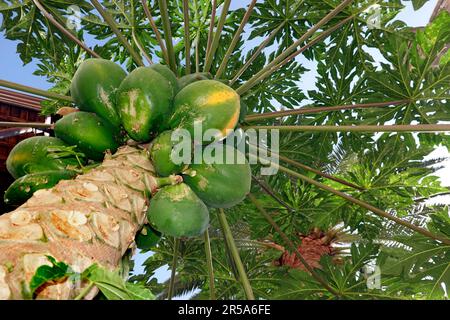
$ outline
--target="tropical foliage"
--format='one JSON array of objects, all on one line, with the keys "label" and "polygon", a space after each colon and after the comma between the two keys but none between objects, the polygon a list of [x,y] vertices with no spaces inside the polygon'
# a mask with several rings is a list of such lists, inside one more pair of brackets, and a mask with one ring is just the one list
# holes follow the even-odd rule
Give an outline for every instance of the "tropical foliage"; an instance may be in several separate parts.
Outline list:
[{"label": "tropical foliage", "polygon": [[[245,15],[248,4],[233,3],[226,14],[230,1],[213,1],[220,9],[216,10],[208,0],[169,1],[167,11],[159,9],[166,1],[145,2],[162,37],[168,41],[163,51],[140,0],[122,0],[103,2],[103,8],[132,50],[127,49],[109,23],[89,1],[44,0],[40,1],[0,0],[0,9],[3,19],[1,30],[7,39],[17,41],[17,53],[24,63],[37,62],[36,74],[44,77],[53,84],[52,92],[69,96],[70,83],[77,66],[90,55],[49,21],[36,5],[38,1],[62,26],[73,20],[74,11],[66,9],[73,4],[79,9],[79,29],[69,32],[90,46],[97,55],[123,65],[130,71],[139,65],[163,60],[172,66],[165,56],[173,57],[178,77],[189,71],[205,71],[228,80],[248,107],[248,115],[242,126],[314,126],[333,125],[348,126],[434,124],[450,121],[450,52],[446,51],[450,38],[450,14],[443,11],[424,28],[412,28],[395,18],[405,5],[401,0],[384,1],[296,0],[267,0],[256,3],[239,38],[233,39]],[[364,132],[328,131],[280,131],[280,148],[281,166],[301,174],[296,176],[283,169],[273,176],[259,176],[259,166],[254,167],[253,197],[225,212],[254,297],[269,299],[445,299],[450,288],[450,219],[447,205],[428,205],[426,199],[449,192],[434,174],[443,159],[423,160],[438,146],[450,147],[448,134],[399,132],[376,133],[370,128]],[[176,262],[176,275],[171,281],[177,295],[196,289],[194,297],[200,299],[252,298],[243,280],[242,271],[223,233],[222,212],[212,211],[209,233],[211,245],[213,280],[205,254],[205,238],[182,240],[178,250],[174,250],[174,239],[166,237],[148,250],[155,252],[144,263],[145,273],[130,277],[129,282],[147,287],[160,298],[167,298],[169,281],[159,284],[154,276],[158,269]],[[322,255],[318,267],[312,270],[273,263],[286,251],[307,257],[301,240],[316,229],[333,234],[334,253]],[[335,193],[330,193],[331,188],[362,202],[367,203],[395,218],[390,219]],[[43,113],[51,114],[68,103],[50,99],[43,106]],[[223,15],[223,31],[216,30],[217,42],[211,41],[210,26],[214,10],[213,25],[220,26]],[[310,79],[307,66],[314,65],[318,73],[314,86],[304,83]],[[374,8],[380,12],[378,28],[368,23]],[[370,268],[378,270],[379,284],[370,287]],[[411,0],[414,9],[418,10],[429,1]],[[261,117],[277,110],[287,111],[285,116]],[[270,68],[264,68],[281,55],[285,55]],[[186,14],[182,7],[186,2],[190,11]],[[298,56],[286,59],[301,48]],[[99,277],[92,269],[91,280]],[[188,59],[185,48],[187,43],[190,47]],[[335,12],[325,21],[321,20],[331,12]],[[419,229],[436,236],[430,238]],[[334,32],[326,32],[334,26],[338,26]],[[255,78],[267,71],[263,78]],[[312,179],[322,184],[311,184]]]}]

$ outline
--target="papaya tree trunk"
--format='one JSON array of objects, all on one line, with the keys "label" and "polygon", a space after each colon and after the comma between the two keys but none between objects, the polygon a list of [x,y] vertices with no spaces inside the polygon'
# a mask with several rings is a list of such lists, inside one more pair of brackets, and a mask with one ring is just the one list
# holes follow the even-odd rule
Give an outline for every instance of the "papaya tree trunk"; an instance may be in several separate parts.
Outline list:
[{"label": "papaya tree trunk", "polygon": [[[143,150],[125,145],[113,155],[107,154],[102,164],[73,180],[60,181],[55,187],[47,190],[39,190],[24,204],[13,211],[0,216],[0,299],[24,299],[29,283],[39,266],[51,264],[48,256],[65,263],[76,272],[81,272],[94,263],[111,270],[118,267],[122,257],[129,247],[133,247],[135,236],[146,221],[147,199],[161,185],[180,182],[181,177],[156,178],[152,164]],[[37,291],[36,298],[51,299],[73,299],[87,287],[88,283],[77,283],[67,279],[48,283]],[[84,298],[93,298],[98,291],[94,286]]]}]

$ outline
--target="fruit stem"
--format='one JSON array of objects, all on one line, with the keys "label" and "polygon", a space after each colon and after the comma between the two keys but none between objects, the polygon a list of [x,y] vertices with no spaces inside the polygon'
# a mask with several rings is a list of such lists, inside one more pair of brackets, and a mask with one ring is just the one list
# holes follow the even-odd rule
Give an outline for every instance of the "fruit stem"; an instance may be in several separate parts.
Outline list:
[{"label": "fruit stem", "polygon": [[239,275],[241,284],[242,284],[247,299],[251,300],[255,299],[251,285],[248,278],[238,250],[228,223],[223,209],[219,209],[218,213],[218,217],[225,240],[228,244],[228,246],[231,252],[231,255],[237,268]]},{"label": "fruit stem", "polygon": [[279,234],[283,239],[284,241],[291,249],[297,256],[306,269],[308,270],[312,277],[318,281],[324,288],[332,294],[336,296],[340,296],[340,294],[334,289],[317,273],[315,271],[307,262],[299,251],[297,247],[287,236],[281,229],[278,225],[272,218],[265,210],[261,205],[257,199],[250,193],[248,197],[258,210],[269,223]]},{"label": "fruit stem", "polygon": [[184,181],[183,180],[182,176],[178,175],[171,175],[167,177],[160,177],[156,178],[158,188],[169,185],[175,185],[180,183]]},{"label": "fruit stem", "polygon": [[216,300],[215,288],[214,281],[214,273],[211,248],[209,233],[208,229],[205,230],[204,237],[205,247],[206,261],[207,269],[209,277],[209,282],[210,300]]},{"label": "fruit stem", "polygon": [[178,254],[180,242],[179,238],[174,238],[174,243],[173,258],[171,266],[171,276],[169,284],[168,295],[168,300],[172,300],[172,299],[174,292],[175,282],[176,270],[177,266]]},{"label": "fruit stem", "polygon": [[196,170],[191,169],[193,168],[189,168],[185,170],[181,173],[184,175],[190,176],[191,177],[195,177],[196,173]]}]

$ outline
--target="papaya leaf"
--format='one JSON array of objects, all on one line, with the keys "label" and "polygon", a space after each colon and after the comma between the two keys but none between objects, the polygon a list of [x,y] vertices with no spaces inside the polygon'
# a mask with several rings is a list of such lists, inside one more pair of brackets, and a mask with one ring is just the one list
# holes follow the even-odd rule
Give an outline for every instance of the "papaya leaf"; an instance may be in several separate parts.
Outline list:
[{"label": "papaya leaf", "polygon": [[154,295],[149,290],[142,286],[130,283],[126,283],[120,275],[118,271],[114,272],[101,267],[95,264],[88,268],[82,273],[81,278],[88,280],[94,284],[108,300],[139,300],[154,299]]},{"label": "papaya leaf", "polygon": [[450,250],[449,246],[444,246],[420,236],[412,237],[396,237],[393,239],[403,246],[399,247],[383,248],[382,252],[378,258],[378,263],[381,269],[382,284],[389,284],[388,289],[396,292],[401,291],[420,297],[431,299],[445,299],[445,292],[442,286],[443,284],[448,288],[450,284]]},{"label": "papaya leaf", "polygon": [[430,0],[410,0],[412,3],[414,10],[418,10]]},{"label": "papaya leaf", "polygon": [[132,300],[154,300],[155,296],[149,289],[142,285],[128,282],[126,282],[125,285]]},{"label": "papaya leaf", "polygon": [[63,262],[59,262],[54,258],[50,256],[47,256],[48,260],[51,262],[52,266],[44,265],[38,267],[30,282],[29,286],[31,295],[33,295],[38,288],[51,281],[62,280],[67,277],[73,275],[73,272],[70,270],[68,265]]}]

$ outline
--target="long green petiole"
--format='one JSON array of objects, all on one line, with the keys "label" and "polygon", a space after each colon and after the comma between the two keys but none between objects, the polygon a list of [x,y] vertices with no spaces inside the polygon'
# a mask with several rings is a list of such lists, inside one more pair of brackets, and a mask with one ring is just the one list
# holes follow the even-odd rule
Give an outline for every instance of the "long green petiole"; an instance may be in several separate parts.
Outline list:
[{"label": "long green petiole", "polygon": [[209,54],[211,47],[212,42],[214,33],[214,29],[215,21],[217,6],[217,0],[212,0],[212,4],[210,22],[208,34],[206,50],[205,59],[209,56]]},{"label": "long green petiole", "polygon": [[174,246],[173,257],[171,267],[171,275],[169,284],[168,295],[168,300],[170,300],[173,298],[175,286],[176,269],[177,267],[178,253],[180,244],[180,240],[176,237],[174,240]]},{"label": "long green petiole", "polygon": [[[300,163],[289,158],[274,152],[272,150],[268,149],[263,149],[255,145],[249,143],[249,147],[254,149],[266,151],[264,152],[270,152],[272,156],[274,155],[283,161],[301,169],[312,172],[318,175],[328,179],[361,191],[365,189],[345,180],[341,179],[325,173],[319,170],[313,168],[304,164]],[[256,155],[256,153],[253,154]]]},{"label": "long green petiole", "polygon": [[287,57],[282,61],[274,66],[275,67],[270,68],[261,74],[251,85],[247,85],[245,89],[238,89],[238,93],[243,94],[262,81],[281,68],[292,60],[297,56],[305,51],[314,45],[322,41],[332,33],[341,27],[346,23],[352,20],[354,16],[351,16],[341,21],[332,27],[323,32],[310,41],[305,45]]},{"label": "long green petiole", "polygon": [[154,21],[147,3],[146,0],[141,0],[142,5],[146,16],[149,21],[151,28],[154,33],[161,50],[164,60],[168,62],[169,61],[169,57],[164,43],[162,39],[162,37]]},{"label": "long green petiole", "polygon": [[170,22],[168,9],[166,0],[158,0],[163,28],[165,41],[169,59],[167,63],[172,71],[176,74],[177,72],[176,61],[175,54],[173,46],[173,42]]},{"label": "long green petiole", "polygon": [[390,132],[445,132],[450,131],[450,124],[418,124],[416,125],[341,125],[337,126],[327,125],[306,125],[292,126],[288,125],[260,126],[245,126],[244,129],[261,129],[287,131],[314,132]]},{"label": "long green petiole", "polygon": [[218,47],[222,31],[224,25],[228,14],[228,10],[231,2],[231,0],[224,0],[221,15],[218,22],[210,48],[210,49],[207,53],[204,70],[204,72],[209,72],[210,69],[212,65],[212,63],[214,59],[215,53]]},{"label": "long green petiole", "polygon": [[317,113],[356,109],[375,108],[401,105],[409,102],[409,100],[397,100],[395,101],[379,102],[359,104],[348,105],[330,106],[325,106],[302,108],[290,110],[270,112],[258,114],[253,114],[245,117],[245,122],[250,122],[267,119],[280,118],[288,116],[306,114],[313,114]]},{"label": "long green petiole", "polygon": [[128,41],[125,37],[120,31],[115,22],[113,18],[103,7],[97,0],[91,0],[91,2],[96,9],[117,37],[119,41],[127,50],[130,54],[135,63],[140,66],[144,66],[141,56],[134,50]]},{"label": "long green petiole", "polygon": [[146,60],[150,65],[154,63],[153,62],[151,58],[147,53],[143,45],[137,36],[134,30],[134,28],[132,32],[132,37],[134,42],[138,48],[139,50]]},{"label": "long green petiole", "polygon": [[215,78],[220,78],[220,77],[225,70],[225,69],[232,54],[240,38],[240,36],[244,28],[247,23],[254,8],[257,0],[252,0],[240,24],[224,57],[221,63],[215,76]]},{"label": "long green petiole", "polygon": [[0,80],[0,87],[4,87],[24,92],[34,94],[40,96],[58,100],[60,100],[69,102],[73,102],[73,101],[72,97],[62,95],[52,92],[31,87],[4,80]]},{"label": "long green petiole", "polygon": [[191,72],[190,59],[190,43],[189,22],[190,18],[189,13],[189,5],[188,0],[183,0],[183,6],[184,26],[184,41],[185,45],[186,65],[186,74],[190,74]]},{"label": "long green petiole", "polygon": [[239,78],[248,68],[252,63],[261,53],[264,49],[273,39],[277,34],[281,28],[285,25],[286,21],[282,21],[279,26],[271,32],[267,38],[260,44],[256,50],[252,55],[245,63],[236,73],[230,81],[230,86],[236,82]]},{"label": "long green petiole", "polygon": [[209,233],[208,229],[207,229],[204,234],[205,253],[206,257],[206,262],[208,274],[209,282],[210,299],[212,300],[216,300],[215,288],[214,279],[214,273],[212,256],[210,240]]},{"label": "long green petiole", "polygon": [[26,128],[45,129],[51,129],[53,126],[53,124],[51,124],[35,122],[29,123],[31,122],[6,122],[0,121],[0,127],[22,128]]},{"label": "long green petiole", "polygon": [[251,300],[255,299],[252,288],[247,276],[244,266],[240,257],[239,252],[236,245],[230,228],[228,223],[223,209],[219,209],[218,216],[219,221],[225,240],[227,243],[231,252],[232,257],[238,270],[240,281],[243,287],[247,299]]}]

